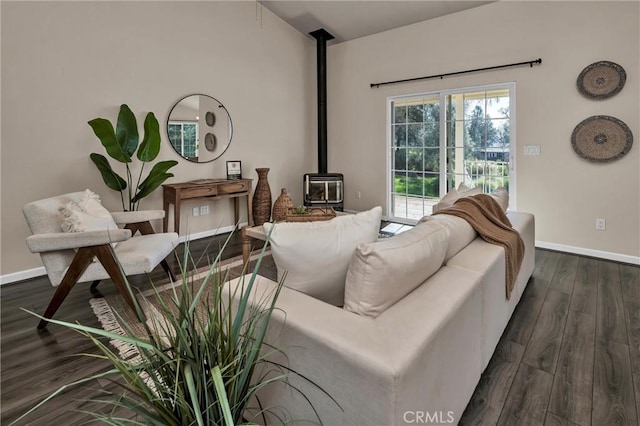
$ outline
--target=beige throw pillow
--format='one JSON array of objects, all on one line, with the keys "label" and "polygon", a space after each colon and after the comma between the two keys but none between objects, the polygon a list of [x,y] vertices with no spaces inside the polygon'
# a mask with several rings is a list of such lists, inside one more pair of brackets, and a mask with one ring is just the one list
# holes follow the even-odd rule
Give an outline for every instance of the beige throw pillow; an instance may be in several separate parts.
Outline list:
[{"label": "beige throw pillow", "polygon": [[100,230],[119,229],[109,211],[102,206],[98,195],[87,189],[77,202],[70,202],[60,207],[59,211],[62,217],[61,227],[64,232],[83,232]]},{"label": "beige throw pillow", "polygon": [[450,207],[460,198],[475,195],[482,193],[482,191],[480,187],[469,188],[468,186],[461,182],[457,189],[453,188],[449,191],[445,195],[437,204],[432,207],[432,212],[434,213],[445,208]]},{"label": "beige throw pillow", "polygon": [[502,209],[506,212],[507,209],[509,204],[509,194],[507,190],[503,187],[499,187],[491,193],[487,195],[489,195],[500,205]]},{"label": "beige throw pillow", "polygon": [[398,235],[376,242],[358,245],[349,265],[345,286],[344,309],[361,315],[375,318],[424,282],[441,267],[447,250],[448,229],[436,221],[428,221]]},{"label": "beige throw pillow", "polygon": [[377,241],[382,213],[381,207],[376,207],[370,210],[352,215],[341,215],[329,221],[264,223],[263,227],[266,234],[270,236],[270,243],[272,255],[277,268],[279,281],[286,274],[284,286],[297,290],[336,306],[342,306],[344,299],[344,287],[348,266],[357,244]]}]

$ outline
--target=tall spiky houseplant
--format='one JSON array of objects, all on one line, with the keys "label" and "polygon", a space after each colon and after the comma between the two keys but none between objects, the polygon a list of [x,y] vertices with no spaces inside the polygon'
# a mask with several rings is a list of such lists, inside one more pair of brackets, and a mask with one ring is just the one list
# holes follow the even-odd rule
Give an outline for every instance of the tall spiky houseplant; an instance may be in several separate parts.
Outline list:
[{"label": "tall spiky houseplant", "polygon": [[[186,266],[198,264],[190,258],[188,244],[181,265],[181,281],[174,287],[170,297],[164,299],[155,290],[156,308],[161,314],[161,319],[141,324],[145,330],[137,335],[124,319],[115,313],[124,330],[122,335],[101,329],[52,319],[48,322],[74,329],[91,340],[100,351],[100,355],[86,354],[111,362],[111,369],[63,386],[14,422],[18,422],[59,394],[74,386],[104,378],[111,379],[122,388],[99,400],[112,405],[113,409],[103,413],[88,413],[104,423],[114,425],[154,425],[158,426],[255,424],[256,419],[264,423],[267,417],[289,423],[282,415],[286,407],[266,407],[260,404],[258,393],[263,387],[281,381],[297,392],[302,392],[288,382],[291,374],[306,379],[274,359],[279,350],[265,343],[265,337],[283,282],[271,294],[255,296],[253,288],[267,245],[263,247],[252,273],[243,276],[234,289],[224,292],[224,283],[228,281],[228,275],[219,268],[221,255],[231,238],[231,234],[201,281],[196,280],[193,268]],[[99,337],[107,338],[118,344],[123,343],[129,346],[121,351],[131,354],[130,347],[134,348],[138,355],[124,359]],[[123,418],[123,411],[131,413],[133,418]],[[139,302],[133,297],[137,310],[141,309]],[[314,411],[312,403],[302,394]],[[331,396],[319,389],[335,402]],[[316,411],[316,421],[320,420]]]},{"label": "tall spiky houseplant", "polygon": [[[150,194],[169,178],[175,176],[167,171],[179,163],[174,160],[160,161],[154,165],[148,175],[142,179],[146,163],[154,161],[159,154],[161,141],[158,121],[152,111],[147,114],[144,123],[144,137],[140,144],[136,117],[128,106],[124,103],[120,108],[115,129],[109,120],[102,118],[97,118],[88,122],[110,157],[126,166],[126,180],[114,171],[106,157],[100,154],[94,153],[90,154],[91,159],[100,172],[107,187],[120,193],[123,210],[133,211],[138,209],[140,200]],[[135,180],[131,166],[134,155],[142,162],[139,173]],[[125,205],[125,192],[127,203]]]}]

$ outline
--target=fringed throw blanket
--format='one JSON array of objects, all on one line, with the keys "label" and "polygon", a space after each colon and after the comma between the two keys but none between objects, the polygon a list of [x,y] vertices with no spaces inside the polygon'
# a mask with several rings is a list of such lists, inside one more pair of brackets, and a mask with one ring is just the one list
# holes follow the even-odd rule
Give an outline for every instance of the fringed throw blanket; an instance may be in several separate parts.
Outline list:
[{"label": "fringed throw blanket", "polygon": [[509,299],[517,278],[524,255],[524,243],[518,232],[512,226],[510,221],[500,206],[491,196],[484,194],[477,195],[458,199],[453,206],[439,211],[433,214],[447,214],[459,217],[467,221],[485,241],[504,247],[505,253],[505,267],[506,297]]}]

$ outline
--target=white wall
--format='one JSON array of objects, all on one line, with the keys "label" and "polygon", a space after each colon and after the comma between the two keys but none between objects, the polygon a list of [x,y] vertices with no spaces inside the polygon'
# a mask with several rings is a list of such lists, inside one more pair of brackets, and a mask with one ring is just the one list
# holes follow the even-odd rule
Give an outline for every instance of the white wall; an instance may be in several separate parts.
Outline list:
[{"label": "white wall", "polygon": [[[606,256],[636,263],[640,255],[640,179],[639,82],[640,63],[639,2],[539,2],[501,1],[455,14],[328,47],[328,110],[329,170],[344,173],[347,191],[345,208],[359,210],[386,203],[386,99],[391,96],[505,82],[516,82],[517,208],[536,215],[536,239],[544,246]],[[617,117],[629,126],[635,137],[634,147],[624,158],[609,164],[593,164],[578,157],[571,148],[570,137],[575,126],[586,117],[603,114]],[[576,78],[584,67],[599,60],[611,60],[623,66],[627,74],[626,86],[617,96],[598,102],[585,98],[576,90]],[[540,57],[544,60],[541,66],[508,69],[370,89],[370,83],[532,60]],[[541,145],[540,157],[523,156],[524,145]],[[595,231],[595,218],[607,219],[607,231]],[[356,199],[356,191],[361,191],[362,199]]]},{"label": "white wall", "polygon": [[[89,157],[90,152],[105,152],[86,122],[99,116],[115,121],[120,103],[127,103],[138,117],[140,129],[146,112],[153,111],[160,122],[163,140],[159,160],[174,159],[180,162],[172,171],[176,176],[170,182],[226,176],[225,160],[242,160],[243,176],[256,179],[255,167],[271,167],[269,177],[274,198],[282,187],[288,187],[295,202],[302,202],[302,174],[314,168],[315,146],[315,105],[308,100],[315,98],[315,43],[264,9],[257,21],[255,2],[3,2],[1,6],[2,79],[1,240],[1,274],[5,275],[41,266],[39,257],[27,251],[24,240],[29,233],[20,208],[27,202],[63,193],[91,188],[102,196],[104,205],[113,210],[121,209],[119,194],[107,189]],[[211,163],[194,164],[182,159],[172,150],[165,133],[167,115],[175,101],[190,93],[208,94],[220,100],[230,112],[234,125],[234,136],[231,146],[221,158]],[[211,204],[212,215],[202,217],[183,217],[191,234],[233,224],[231,201],[223,201]],[[161,190],[142,201],[142,208],[162,208]]]}]

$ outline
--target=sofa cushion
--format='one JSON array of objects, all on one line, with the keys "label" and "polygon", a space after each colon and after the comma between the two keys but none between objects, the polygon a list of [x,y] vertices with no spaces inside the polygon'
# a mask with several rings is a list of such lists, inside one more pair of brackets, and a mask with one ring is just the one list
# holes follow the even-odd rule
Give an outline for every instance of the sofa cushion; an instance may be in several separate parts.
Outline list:
[{"label": "sofa cushion", "polygon": [[500,187],[496,189],[491,193],[487,195],[489,195],[500,205],[502,209],[506,212],[507,209],[509,204],[509,194],[507,190],[503,187]]},{"label": "sofa cushion", "polygon": [[461,183],[457,189],[453,188],[449,191],[445,195],[439,202],[432,207],[432,212],[436,212],[445,208],[450,207],[460,198],[475,195],[482,193],[481,187],[470,188],[463,183]]},{"label": "sofa cushion", "polygon": [[462,218],[450,215],[442,214],[432,216],[426,216],[420,219],[418,223],[433,222],[439,223],[447,228],[449,232],[449,236],[445,258],[445,262],[452,258],[456,254],[459,252],[478,236],[477,232],[473,229],[469,223]]},{"label": "sofa cushion", "polygon": [[345,285],[344,308],[358,314],[375,318],[420,285],[441,267],[447,250],[448,229],[436,221],[428,221],[398,235],[372,243],[358,245],[349,265]]},{"label": "sofa cushion", "polygon": [[278,280],[282,279],[286,271],[285,286],[302,292],[337,306],[342,306],[344,298],[344,288],[348,265],[358,243],[368,243],[376,240],[379,232],[382,210],[379,206],[370,210],[352,215],[341,215],[329,221],[301,222],[280,222],[276,224],[266,223],[263,226],[265,234],[269,235],[272,254],[278,273]]}]

